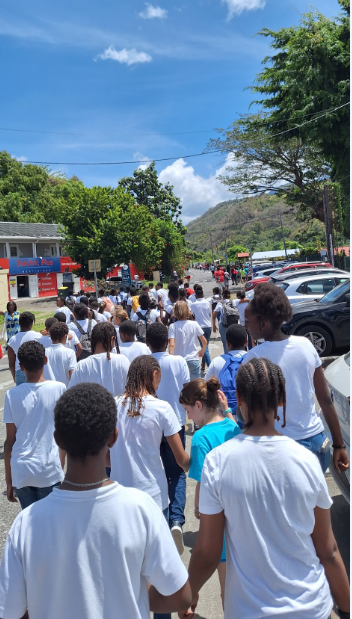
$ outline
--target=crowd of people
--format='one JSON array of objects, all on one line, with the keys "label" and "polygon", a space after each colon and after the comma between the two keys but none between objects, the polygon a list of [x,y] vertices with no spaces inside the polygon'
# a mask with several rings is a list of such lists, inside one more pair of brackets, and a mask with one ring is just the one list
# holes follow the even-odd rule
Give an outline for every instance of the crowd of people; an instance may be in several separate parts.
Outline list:
[{"label": "crowd of people", "polygon": [[[0,618],[7,619],[117,618],[146,619],[152,610],[156,619],[170,619],[173,611],[183,618],[194,616],[201,587],[218,570],[225,619],[286,618],[329,619],[334,601],[342,618],[349,617],[349,581],[331,528],[330,500],[324,474],[329,464],[330,448],[316,400],[331,432],[334,465],[341,473],[350,466],[337,417],[317,352],[307,338],[284,335],[280,326],[291,317],[291,306],[283,291],[272,284],[258,284],[251,302],[241,289],[233,300],[227,286],[214,288],[212,299],[205,299],[202,286],[178,279],[167,286],[151,283],[138,292],[134,287],[99,291],[97,298],[81,293],[78,297],[58,298],[56,311],[39,334],[32,329],[36,319],[31,312],[18,313],[15,302],[9,302],[5,316],[5,330],[8,322],[8,359],[15,386],[6,393],[4,408],[6,435],[4,454],[7,495],[9,502],[19,502],[22,509],[8,535],[0,568]],[[195,480],[194,513],[200,524],[188,571],[179,556],[184,552],[186,473]],[[209,349],[210,333],[219,331],[225,353],[211,359]],[[190,455],[186,452],[185,431],[187,416],[194,424]]]}]

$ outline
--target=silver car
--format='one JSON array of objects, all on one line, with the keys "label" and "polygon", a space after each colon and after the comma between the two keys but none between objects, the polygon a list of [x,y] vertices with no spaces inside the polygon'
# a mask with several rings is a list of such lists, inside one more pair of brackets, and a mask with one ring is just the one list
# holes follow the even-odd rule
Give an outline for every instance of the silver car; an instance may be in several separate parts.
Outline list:
[{"label": "silver car", "polygon": [[318,300],[338,285],[350,279],[350,274],[346,272],[346,274],[306,275],[302,277],[282,282],[281,287],[285,292],[291,304],[307,301]]}]

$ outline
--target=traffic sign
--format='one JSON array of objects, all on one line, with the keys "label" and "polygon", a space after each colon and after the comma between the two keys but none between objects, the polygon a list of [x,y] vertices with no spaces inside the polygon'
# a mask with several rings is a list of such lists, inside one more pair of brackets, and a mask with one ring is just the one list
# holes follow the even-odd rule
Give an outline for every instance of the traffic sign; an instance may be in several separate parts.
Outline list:
[{"label": "traffic sign", "polygon": [[97,272],[101,272],[101,261],[100,259],[96,259],[94,260],[89,260],[88,262],[88,266],[89,272],[94,272],[94,261],[95,263],[95,271]]},{"label": "traffic sign", "polygon": [[226,260],[228,257],[227,253],[225,256]]}]

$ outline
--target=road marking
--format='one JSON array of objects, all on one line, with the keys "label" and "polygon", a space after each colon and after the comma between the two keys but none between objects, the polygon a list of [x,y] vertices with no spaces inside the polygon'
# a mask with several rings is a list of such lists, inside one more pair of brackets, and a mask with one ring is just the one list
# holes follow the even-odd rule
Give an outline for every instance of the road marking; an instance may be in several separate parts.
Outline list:
[{"label": "road marking", "polygon": [[14,381],[12,380],[8,380],[10,381],[6,381],[2,383],[0,383],[0,390],[2,390],[10,386],[10,385],[14,386]]}]

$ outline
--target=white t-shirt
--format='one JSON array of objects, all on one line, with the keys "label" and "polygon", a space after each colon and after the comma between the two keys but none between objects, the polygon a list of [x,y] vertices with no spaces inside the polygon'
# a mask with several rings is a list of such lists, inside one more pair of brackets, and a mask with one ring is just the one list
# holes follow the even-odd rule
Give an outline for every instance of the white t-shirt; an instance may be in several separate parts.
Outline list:
[{"label": "white t-shirt", "polygon": [[245,303],[244,302],[240,303],[240,299],[235,299],[232,301],[232,305],[238,309],[240,317],[240,323],[243,327],[245,324],[245,318],[244,313],[249,301]]},{"label": "white t-shirt", "polygon": [[66,317],[66,324],[68,324],[72,321],[71,317],[73,314],[72,310],[65,306],[61,307],[58,307],[55,312],[55,314],[59,313],[60,312],[64,313]]},{"label": "white t-shirt", "polygon": [[40,341],[43,337],[40,333],[39,333],[32,330],[28,331],[20,331],[15,335],[11,337],[7,345],[12,348],[16,356],[15,367],[15,371],[20,370],[20,367],[18,359],[18,350],[20,346],[26,342],[34,340]]},{"label": "white t-shirt", "polygon": [[62,344],[63,343],[52,344],[52,345],[46,349],[47,364],[44,367],[44,378],[47,380],[57,381],[63,383],[67,388],[70,382],[70,376],[69,372],[77,367],[77,361],[75,352]]},{"label": "white t-shirt", "polygon": [[[204,376],[205,380],[209,380],[211,376],[219,377],[220,372],[226,363],[225,359],[221,355],[213,359]],[[232,350],[227,352],[234,357],[241,357],[247,354],[246,351],[239,350],[233,351]]]},{"label": "white t-shirt", "polygon": [[54,408],[57,401],[66,389],[64,384],[51,381],[45,381],[38,383],[23,383],[6,392],[4,407],[4,423],[13,423],[16,427],[16,437],[11,456],[11,467],[12,483],[15,488],[21,488],[27,486],[32,486],[41,488],[51,486],[61,481],[64,477],[60,461],[58,448],[54,439]]},{"label": "white t-shirt", "polygon": [[[69,330],[69,331],[66,342],[65,347],[70,349],[74,351],[75,353],[76,349],[75,346],[80,343],[75,333],[71,330]],[[40,342],[44,347],[45,348],[52,347],[53,345],[50,335],[46,335],[48,336],[42,336]],[[71,339],[69,339],[68,335],[72,335]]]},{"label": "white t-shirt", "polygon": [[47,336],[42,336],[41,340],[40,338],[40,342],[44,347],[45,349],[49,347],[53,346],[53,343],[51,339],[50,335],[45,335]]},{"label": "white t-shirt", "polygon": [[229,299],[225,299],[222,301],[218,302],[214,310],[214,313],[218,313],[218,322],[219,324],[222,323],[223,305],[231,302],[230,301]]},{"label": "white t-shirt", "polygon": [[134,341],[136,342],[128,342],[119,344],[120,349],[120,353],[126,356],[131,363],[136,358],[143,355],[150,355],[151,351],[145,343]]},{"label": "white t-shirt", "polygon": [[325,430],[317,410],[314,398],[315,392],[313,377],[316,369],[321,366],[321,360],[314,347],[308,339],[302,336],[290,336],[289,338],[278,342],[271,342],[267,341],[253,348],[247,353],[244,363],[246,363],[255,357],[268,359],[279,366],[282,370],[285,379],[286,395],[286,427],[282,429],[283,413],[281,406],[278,410],[280,421],[276,423],[276,430],[295,440],[299,440],[311,437]]},{"label": "white t-shirt", "polygon": [[114,397],[124,393],[126,384],[127,375],[130,364],[126,356],[119,354],[110,354],[110,360],[108,360],[106,352],[95,354],[90,356],[79,363],[72,375],[70,383],[70,387],[80,383],[97,383],[105,387]]},{"label": "white t-shirt", "polygon": [[8,535],[0,570],[0,617],[22,617],[28,607],[28,616],[38,619],[70,619],[74,617],[88,619],[149,619],[148,583],[153,584],[162,595],[172,595],[185,585],[188,576],[163,515],[151,499],[145,493],[129,488],[124,488],[115,483],[101,488],[80,492],[55,489],[46,499],[38,502],[21,512],[14,522]]},{"label": "white t-shirt", "polygon": [[190,303],[191,303],[195,302],[196,298],[196,296],[194,292],[189,298],[190,299],[188,299]]},{"label": "white t-shirt", "polygon": [[158,290],[157,292],[155,288],[151,288],[153,289],[149,289],[149,295],[152,295],[155,300],[158,301]]},{"label": "white t-shirt", "polygon": [[108,321],[110,321],[112,315],[111,313],[107,311],[103,311],[103,314],[107,320]]},{"label": "white t-shirt", "polygon": [[206,328],[211,327],[211,316],[212,314],[211,307],[208,301],[203,298],[194,300],[196,301],[191,304],[191,310],[195,317],[195,319],[202,328]]},{"label": "white t-shirt", "polygon": [[181,356],[175,355],[171,355],[167,352],[158,352],[151,355],[158,361],[161,368],[161,380],[157,392],[157,396],[162,400],[167,401],[175,412],[181,425],[184,426],[186,422],[186,411],[179,402],[179,395],[184,385],[190,381],[190,375],[187,363]]},{"label": "white t-shirt", "polygon": [[240,434],[210,452],[205,459],[201,481],[199,510],[202,514],[211,515],[224,511],[226,520],[225,529],[226,553],[226,582],[224,619],[253,619],[293,617],[297,619],[326,619],[330,614],[332,603],[329,587],[323,567],[317,557],[311,536],[315,525],[314,508],[329,509],[332,504],[318,458],[303,446],[285,436],[256,437]]},{"label": "white t-shirt", "polygon": [[[68,326],[69,326],[69,329],[73,331],[76,335],[79,341],[83,334],[82,334],[79,330],[75,324],[74,322],[70,322]],[[75,321],[81,326],[83,330],[87,333],[88,329],[89,319],[83,319],[85,320],[81,320]],[[93,318],[91,321],[91,332],[96,324],[98,324]]]},{"label": "white t-shirt", "polygon": [[170,315],[172,311],[172,308],[175,306],[176,302],[171,302],[169,298],[168,297],[164,305],[164,307],[165,312],[166,312]]},{"label": "white t-shirt", "polygon": [[162,511],[169,505],[167,480],[160,455],[160,446],[163,434],[167,437],[177,433],[182,429],[175,413],[169,404],[148,394],[142,398],[142,404],[141,415],[133,417],[127,415],[130,399],[125,403],[124,397],[116,398],[117,410],[117,426],[119,433],[118,440],[110,450],[111,470],[111,478],[124,486],[139,489],[150,495]]},{"label": "white t-shirt", "polygon": [[157,293],[157,301],[161,295],[162,301],[163,305],[164,304],[167,302],[168,296],[168,292],[165,288],[161,288],[156,291]]},{"label": "white t-shirt", "polygon": [[139,318],[138,316],[138,312],[139,312],[144,316],[149,310],[149,317],[152,323],[154,323],[158,317],[160,313],[157,309],[145,310],[141,310],[138,306],[137,310],[132,319],[134,322],[138,322]]},{"label": "white t-shirt", "polygon": [[94,310],[94,318],[96,321],[97,322],[107,322],[107,318],[105,317],[103,313],[100,313],[96,310]]},{"label": "white t-shirt", "polygon": [[169,339],[174,338],[175,340],[175,347],[174,354],[182,356],[186,361],[199,360],[198,352],[200,349],[200,344],[198,338],[203,335],[203,331],[197,322],[190,320],[178,321],[169,325]]}]

